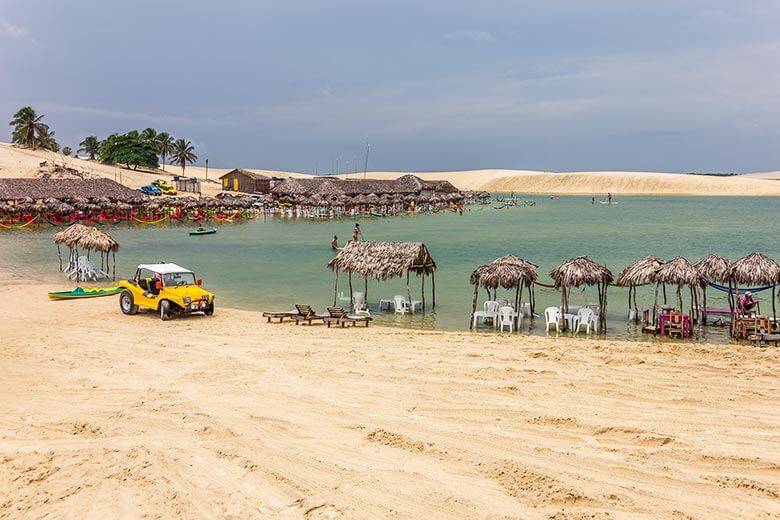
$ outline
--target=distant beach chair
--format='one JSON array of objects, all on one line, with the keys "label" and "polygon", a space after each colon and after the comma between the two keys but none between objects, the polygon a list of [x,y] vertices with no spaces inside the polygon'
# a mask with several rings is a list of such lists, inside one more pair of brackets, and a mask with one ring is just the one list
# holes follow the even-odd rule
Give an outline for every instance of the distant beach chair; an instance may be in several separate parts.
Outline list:
[{"label": "distant beach chair", "polygon": [[551,326],[555,327],[556,332],[560,332],[560,319],[561,315],[559,307],[547,307],[544,312],[546,327],[546,332],[550,330]]},{"label": "distant beach chair", "polygon": [[405,314],[409,312],[409,303],[403,296],[399,295],[395,295],[393,298],[395,310],[395,314]]},{"label": "distant beach chair", "polygon": [[657,334],[659,331],[659,327],[653,323],[657,320],[651,319],[651,310],[645,306],[642,311],[642,332],[646,333]]},{"label": "distant beach chair", "polygon": [[369,327],[369,322],[373,320],[370,316],[358,315],[348,315],[344,308],[340,307],[327,307],[329,315],[322,319],[330,329],[331,324],[339,324],[343,327],[347,324],[351,324],[354,326],[361,322],[365,323],[365,327]]},{"label": "distant beach chair", "polygon": [[584,326],[586,334],[590,334],[593,326],[595,325],[595,312],[591,309],[586,307],[579,309],[577,314],[573,321],[572,327],[574,335],[581,331]]},{"label": "distant beach chair", "polygon": [[300,304],[296,304],[295,306],[299,314],[291,316],[298,326],[301,322],[305,322],[309,325],[311,325],[313,321],[323,320],[330,315],[318,314],[311,306],[307,305]]},{"label": "distant beach chair", "polygon": [[685,333],[684,322],[682,313],[676,312],[672,312],[668,322],[665,326],[665,332],[670,338],[676,335],[683,339]]},{"label": "distant beach chair", "polygon": [[366,303],[365,298],[363,292],[354,292],[352,300],[353,306],[353,311],[355,312],[362,311],[366,309]]},{"label": "distant beach chair", "polygon": [[496,327],[498,319],[498,309],[499,307],[498,302],[489,300],[483,304],[484,311],[475,311],[473,318],[472,325],[473,328],[477,328],[480,323],[483,324],[489,319],[494,328]]},{"label": "distant beach chair", "polygon": [[295,316],[299,314],[297,310],[292,310],[290,311],[279,311],[281,312],[267,311],[262,313],[263,317],[267,318],[267,322],[270,323],[272,319],[278,319],[281,324],[286,317],[291,319]]},{"label": "distant beach chair", "polygon": [[514,320],[514,309],[507,305],[499,308],[498,313],[498,326],[500,331],[503,332],[505,327],[508,327],[510,333],[513,332]]}]

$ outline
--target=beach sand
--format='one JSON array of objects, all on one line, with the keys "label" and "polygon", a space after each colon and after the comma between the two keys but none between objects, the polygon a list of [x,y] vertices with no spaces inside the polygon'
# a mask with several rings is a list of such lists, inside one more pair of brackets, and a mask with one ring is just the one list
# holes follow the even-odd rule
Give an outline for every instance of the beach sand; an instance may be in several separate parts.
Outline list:
[{"label": "beach sand", "polygon": [[[593,195],[603,199],[609,191],[614,195],[633,195],[772,196],[780,196],[780,173],[772,172],[723,177],[645,172],[546,172],[519,170],[486,169],[460,172],[367,172],[366,177],[376,179],[394,179],[407,173],[412,173],[424,179],[443,179],[464,190],[513,192],[526,194]],[[141,187],[158,178],[171,177],[182,173],[180,168],[170,165],[166,166],[166,172],[159,171],[153,172],[133,171],[79,158],[68,158],[52,152],[26,150],[0,142],[0,178],[17,177],[33,177],[37,175],[39,163],[45,160],[60,165],[65,165],[100,176],[111,178],[133,188]],[[205,182],[206,172],[204,167],[188,166],[183,174],[188,177],[197,177],[202,180],[202,194],[212,196],[221,191],[221,185],[214,180],[231,169],[209,168],[208,173],[209,182]],[[250,171],[276,177],[309,176],[301,173],[245,168]],[[363,173],[339,176],[343,178],[363,178]]]},{"label": "beach sand", "polygon": [[0,296],[6,304],[0,329],[3,338],[0,400],[0,518],[338,518],[635,519],[687,519],[780,518],[780,349],[747,346],[633,342],[402,330],[389,328],[335,329],[266,323],[257,313],[219,308],[213,318],[194,316],[163,323],[152,314],[121,315],[116,298],[49,302],[45,293],[60,287],[0,275]]}]

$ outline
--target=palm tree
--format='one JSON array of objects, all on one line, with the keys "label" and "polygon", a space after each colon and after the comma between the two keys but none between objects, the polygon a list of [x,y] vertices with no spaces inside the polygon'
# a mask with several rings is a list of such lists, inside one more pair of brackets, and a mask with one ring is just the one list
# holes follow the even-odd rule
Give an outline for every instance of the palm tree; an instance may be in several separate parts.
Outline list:
[{"label": "palm tree", "polygon": [[43,133],[38,135],[35,139],[33,149],[38,148],[55,152],[59,152],[60,146],[56,141],[54,137],[55,133],[54,131],[47,131]]},{"label": "palm tree", "polygon": [[141,132],[140,136],[142,140],[154,142],[155,138],[157,137],[157,133],[155,129],[151,128],[146,128]]},{"label": "palm tree", "polygon": [[162,133],[157,134],[155,141],[159,155],[161,156],[162,162],[163,172],[165,169],[166,157],[171,155],[172,150],[173,152],[174,141],[173,137],[169,133],[165,132],[160,132]]},{"label": "palm tree", "polygon": [[177,139],[173,144],[173,149],[170,155],[173,164],[178,164],[182,169],[182,176],[184,173],[186,163],[192,163],[198,158],[194,153],[194,148],[190,141],[186,141],[183,139]]},{"label": "palm tree", "polygon": [[88,136],[79,144],[80,148],[77,150],[77,154],[83,152],[89,154],[90,160],[94,160],[99,153],[100,142],[97,136]]},{"label": "palm tree", "polygon": [[44,115],[38,116],[34,109],[30,105],[19,109],[9,124],[14,127],[12,135],[12,142],[27,147],[31,147],[34,151],[38,144],[38,139],[44,135],[48,135],[48,125],[42,122]]}]

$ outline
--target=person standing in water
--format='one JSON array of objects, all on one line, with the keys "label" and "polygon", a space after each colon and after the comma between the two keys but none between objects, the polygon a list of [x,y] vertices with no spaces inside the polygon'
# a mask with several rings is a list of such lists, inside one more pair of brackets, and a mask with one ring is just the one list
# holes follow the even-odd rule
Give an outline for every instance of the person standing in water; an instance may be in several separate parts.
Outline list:
[{"label": "person standing in water", "polygon": [[354,229],[353,227],[352,236],[352,240],[355,241],[362,241],[363,237],[362,232],[360,228],[359,223],[356,223]]},{"label": "person standing in water", "polygon": [[608,193],[608,204],[611,204],[612,200],[612,197],[611,193]]},{"label": "person standing in water", "polygon": [[595,203],[595,196],[593,196],[592,199],[591,203],[592,203],[593,206]]},{"label": "person standing in water", "polygon": [[338,239],[337,235],[334,235],[332,240],[331,242],[331,246],[333,250],[338,250],[339,248],[338,243]]}]

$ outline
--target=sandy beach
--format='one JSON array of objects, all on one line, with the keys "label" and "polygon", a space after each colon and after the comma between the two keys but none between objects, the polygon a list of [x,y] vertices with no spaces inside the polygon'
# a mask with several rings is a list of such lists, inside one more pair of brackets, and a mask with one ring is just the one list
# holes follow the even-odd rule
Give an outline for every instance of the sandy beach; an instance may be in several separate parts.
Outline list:
[{"label": "sandy beach", "polygon": [[0,385],[0,518],[304,518],[675,519],[780,518],[780,389],[780,351],[774,348],[674,343],[623,343],[614,341],[415,331],[384,328],[346,329],[268,324],[256,313],[219,308],[213,319],[195,316],[163,323],[154,315],[122,316],[115,298],[50,303],[45,294],[57,286],[1,275],[0,295],[7,304],[1,321],[3,381]]},{"label": "sandy beach", "polygon": [[[483,169],[479,170],[447,172],[367,172],[366,178],[395,179],[407,173],[411,173],[427,180],[447,180],[462,190],[513,192],[526,194],[589,195],[605,197],[608,192],[615,195],[706,196],[780,196],[780,172],[770,172],[724,177],[647,172],[545,172],[524,170]],[[36,176],[42,161],[75,168],[93,175],[110,178],[133,188],[138,188],[156,179],[181,174],[180,168],[168,164],[166,171],[146,172],[129,170],[80,158],[68,158],[51,152],[18,148],[6,143],[0,143],[0,178]],[[185,171],[186,177],[197,177],[202,180],[202,194],[212,196],[221,191],[219,182],[213,182],[231,169],[219,168],[208,168],[209,182],[205,182],[206,172],[204,167],[188,166]],[[249,171],[277,177],[309,176],[301,173],[258,169],[247,167]],[[361,174],[339,175],[343,178],[364,178]]]}]

